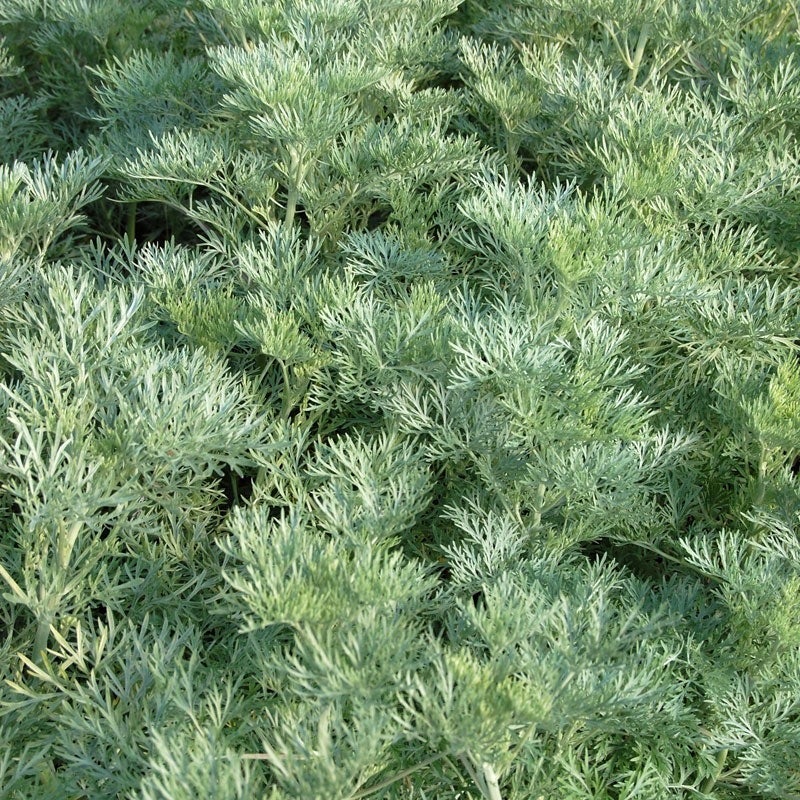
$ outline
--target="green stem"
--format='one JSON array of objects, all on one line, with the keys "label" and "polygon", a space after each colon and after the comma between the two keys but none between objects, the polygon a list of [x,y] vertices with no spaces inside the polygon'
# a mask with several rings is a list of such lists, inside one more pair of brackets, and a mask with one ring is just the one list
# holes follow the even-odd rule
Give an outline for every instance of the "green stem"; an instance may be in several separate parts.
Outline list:
[{"label": "green stem", "polygon": [[[687,566],[686,562],[682,559],[667,553],[656,546],[644,541],[639,540],[635,540],[630,542],[631,545],[642,548],[654,553],[666,560],[684,567]],[[689,566],[692,570],[697,568]]]},{"label": "green stem", "polygon": [[289,228],[292,225],[296,211],[296,206],[298,197],[298,193],[295,185],[290,186],[288,191],[287,202],[284,220],[284,225]]},{"label": "green stem", "polygon": [[284,385],[281,406],[281,418],[287,422],[292,410],[303,397],[310,382],[309,378],[301,378],[299,381],[294,379],[298,376],[293,376],[289,368],[283,360],[277,359],[281,369]]},{"label": "green stem", "polygon": [[499,779],[492,766],[488,763],[483,763],[482,766],[483,781],[485,785],[487,800],[502,800],[499,785]]},{"label": "green stem", "polygon": [[630,68],[630,71],[626,87],[629,93],[634,88],[638,74],[642,61],[649,36],[649,24],[645,23],[642,26],[636,48]]},{"label": "green stem", "polygon": [[533,525],[537,528],[541,525],[542,515],[546,490],[546,484],[542,482],[537,486],[536,497],[536,504],[532,519]]},{"label": "green stem", "polygon": [[291,403],[291,398],[290,377],[288,367],[282,359],[278,359],[283,379],[283,388],[280,417],[284,420],[288,420]]},{"label": "green stem", "polygon": [[293,223],[296,212],[296,208],[300,190],[300,185],[304,177],[305,171],[303,160],[298,152],[294,151],[291,154],[289,174],[289,181],[285,214],[284,219],[284,224],[288,229]]},{"label": "green stem", "polygon": [[473,757],[469,755],[463,754],[459,757],[471,778],[485,800],[502,800],[499,785],[499,779],[491,764],[485,762],[481,763],[479,768],[476,768],[473,763]]},{"label": "green stem", "polygon": [[718,753],[716,761],[716,771],[714,775],[708,777],[701,787],[702,794],[708,794],[712,789],[721,775],[729,751],[726,747]]},{"label": "green stem", "polygon": [[766,492],[766,487],[768,468],[768,448],[762,443],[759,463],[758,476],[756,491],[756,495],[754,499],[754,505],[759,505],[763,502]]},{"label": "green stem", "polygon": [[43,787],[50,792],[54,792],[57,788],[55,779],[56,771],[52,759],[46,757],[41,763],[38,769],[39,778]]},{"label": "green stem", "polygon": [[45,656],[50,633],[52,619],[49,614],[39,618],[34,642],[33,659],[34,663],[38,665],[42,664]]},{"label": "green stem", "polygon": [[358,790],[355,794],[351,795],[352,800],[359,800],[384,789],[392,785],[437,761],[444,757],[440,754],[436,754],[420,762],[377,783],[363,789]]},{"label": "green stem", "polygon": [[600,20],[598,20],[609,35],[623,62],[630,69],[632,64],[631,57],[626,43],[623,47],[623,45],[612,26],[607,22]]},{"label": "green stem", "polygon": [[518,175],[521,167],[520,160],[518,155],[520,138],[518,134],[510,130],[508,125],[506,125],[506,159],[508,168],[512,175]]},{"label": "green stem", "polygon": [[[202,187],[220,195],[229,201],[260,227],[264,227],[265,217],[254,212],[245,205],[221,185],[212,184],[206,181],[199,181],[188,180],[167,175],[157,175],[129,172],[127,177],[141,180],[169,182],[196,187]],[[185,212],[187,211],[186,207],[170,203],[161,197],[152,197],[153,202],[160,202]]]},{"label": "green stem", "polygon": [[69,566],[73,550],[78,536],[83,526],[82,522],[79,520],[73,522],[67,530],[60,529],[58,534],[57,547],[57,551],[58,565],[62,571],[66,571]]}]

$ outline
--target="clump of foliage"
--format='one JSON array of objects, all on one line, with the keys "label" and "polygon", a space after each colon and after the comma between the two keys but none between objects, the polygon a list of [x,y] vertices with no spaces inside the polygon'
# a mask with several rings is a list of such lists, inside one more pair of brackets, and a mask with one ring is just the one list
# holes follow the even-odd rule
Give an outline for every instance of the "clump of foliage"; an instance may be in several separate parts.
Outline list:
[{"label": "clump of foliage", "polygon": [[800,798],[800,283],[800,16],[785,0],[524,0],[288,0],[6,1],[0,11],[0,676],[0,797],[15,800],[254,798],[565,800]]}]

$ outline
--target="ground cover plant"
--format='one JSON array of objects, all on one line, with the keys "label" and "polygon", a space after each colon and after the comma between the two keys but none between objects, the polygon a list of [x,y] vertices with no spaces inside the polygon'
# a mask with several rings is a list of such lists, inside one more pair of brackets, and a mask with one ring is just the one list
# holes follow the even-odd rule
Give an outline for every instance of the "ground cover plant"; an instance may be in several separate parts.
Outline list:
[{"label": "ground cover plant", "polygon": [[1,0],[0,25],[0,797],[12,800],[335,799],[623,800],[800,798],[800,161],[800,14],[784,0],[280,0]]}]

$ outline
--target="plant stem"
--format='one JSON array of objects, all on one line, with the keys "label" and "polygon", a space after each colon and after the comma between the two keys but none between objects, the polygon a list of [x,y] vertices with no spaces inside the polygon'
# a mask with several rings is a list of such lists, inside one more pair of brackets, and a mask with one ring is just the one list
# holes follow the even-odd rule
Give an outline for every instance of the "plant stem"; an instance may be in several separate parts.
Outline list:
[{"label": "plant stem", "polygon": [[51,618],[49,614],[39,618],[34,642],[33,657],[34,663],[38,665],[42,664],[46,651],[50,633]]},{"label": "plant stem", "polygon": [[482,771],[488,800],[502,800],[499,785],[499,779],[492,766],[487,763],[482,763]]},{"label": "plant stem", "polygon": [[630,65],[630,70],[626,88],[629,93],[635,86],[636,81],[643,57],[646,46],[649,36],[649,24],[645,22],[642,26],[633,59]]},{"label": "plant stem", "polygon": [[546,484],[542,482],[537,486],[535,511],[534,509],[532,520],[534,527],[538,528],[541,524],[542,514],[546,489]]},{"label": "plant stem", "polygon": [[768,457],[769,455],[767,446],[762,443],[759,463],[757,484],[756,489],[756,494],[752,504],[757,506],[763,502],[766,492],[766,488],[768,468]]},{"label": "plant stem", "polygon": [[480,791],[485,800],[502,800],[499,785],[499,780],[492,766],[486,762],[481,763],[480,768],[476,769],[473,765],[473,756],[461,754],[460,759],[473,781]]},{"label": "plant stem", "polygon": [[428,758],[377,783],[365,788],[359,790],[351,796],[353,800],[359,800],[384,789],[426,767],[438,760],[443,758],[442,754],[436,754]]},{"label": "plant stem", "polygon": [[291,378],[288,366],[283,359],[278,359],[283,379],[283,384],[282,405],[280,415],[283,420],[288,421],[289,416],[293,403],[293,394],[291,384]]},{"label": "plant stem", "polygon": [[45,757],[38,768],[39,779],[43,787],[50,792],[53,792],[56,788],[55,777],[56,771],[52,759]]},{"label": "plant stem", "polygon": [[79,520],[73,522],[67,531],[59,530],[57,545],[57,552],[58,564],[61,570],[67,570],[69,566],[73,549],[78,536],[83,526],[82,522]]},{"label": "plant stem", "polygon": [[297,201],[299,196],[300,184],[303,179],[305,171],[302,158],[297,151],[292,150],[290,164],[286,207],[284,219],[284,224],[287,228],[292,225],[295,217]]},{"label": "plant stem", "polygon": [[521,166],[518,153],[519,149],[519,143],[520,139],[519,134],[511,131],[508,124],[506,124],[506,160],[509,171],[516,177],[519,173]]},{"label": "plant stem", "polygon": [[728,749],[726,748],[718,753],[716,761],[717,767],[716,773],[712,776],[709,776],[703,784],[701,790],[703,794],[708,794],[712,789],[718,780],[728,756]]}]

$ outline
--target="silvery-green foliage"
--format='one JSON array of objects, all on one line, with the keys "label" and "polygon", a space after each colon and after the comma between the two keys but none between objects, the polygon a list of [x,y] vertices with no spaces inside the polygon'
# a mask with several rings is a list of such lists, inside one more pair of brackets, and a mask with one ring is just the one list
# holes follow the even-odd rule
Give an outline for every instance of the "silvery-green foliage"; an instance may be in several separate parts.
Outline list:
[{"label": "silvery-green foliage", "polygon": [[102,173],[104,161],[101,157],[91,157],[79,149],[59,160],[50,152],[28,165],[18,161],[0,166],[0,251],[3,257],[34,258],[41,262],[46,256],[57,256],[69,243],[68,231],[81,225],[85,220],[82,210],[102,195],[102,189],[96,180]]},{"label": "silvery-green foliage", "polygon": [[5,163],[16,161],[26,162],[40,154],[47,139],[47,129],[43,119],[44,102],[40,99],[27,97],[23,95],[16,95],[0,99],[0,148],[0,162]]},{"label": "silvery-green foliage", "polygon": [[100,126],[101,141],[95,144],[120,158],[135,153],[136,149],[150,146],[152,138],[181,127],[193,128],[200,125],[213,101],[215,88],[209,77],[206,65],[200,58],[186,58],[170,52],[158,54],[143,50],[134,52],[123,61],[117,57],[105,66],[93,69],[99,80],[95,94],[100,110],[95,116]]},{"label": "silvery-green foliage", "polygon": [[107,60],[126,59],[138,49],[159,52],[170,47],[177,36],[188,51],[196,45],[178,29],[182,5],[169,0],[121,5],[100,0],[61,0],[55,3],[47,3],[40,0],[8,0],[0,10],[0,28],[13,58],[9,70],[16,78],[14,84],[27,94],[34,94],[49,112],[48,146],[54,148],[74,148],[85,144],[87,137],[96,131],[86,122],[97,110],[92,94],[93,84],[87,75],[87,68],[97,67]]},{"label": "silvery-green foliage", "polygon": [[0,70],[3,78],[19,75],[23,70],[15,61],[14,57],[5,45],[5,39],[0,39]]},{"label": "silvery-green foliage", "polygon": [[219,798],[539,799],[800,798],[800,556],[798,299],[798,13],[791,2],[650,0],[440,1],[203,0],[122,4],[104,0],[9,0],[0,6],[0,741],[0,798],[11,800]]}]

